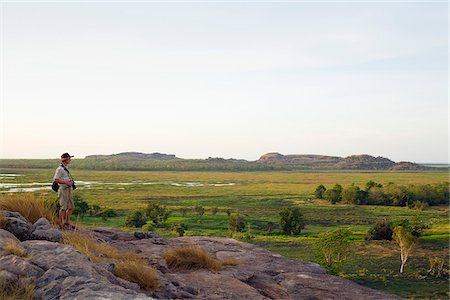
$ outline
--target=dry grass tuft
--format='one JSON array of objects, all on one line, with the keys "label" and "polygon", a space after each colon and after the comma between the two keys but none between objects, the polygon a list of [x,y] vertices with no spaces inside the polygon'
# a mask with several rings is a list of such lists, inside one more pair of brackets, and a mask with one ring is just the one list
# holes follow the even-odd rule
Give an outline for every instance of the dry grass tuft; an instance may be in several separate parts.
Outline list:
[{"label": "dry grass tuft", "polygon": [[147,265],[141,260],[122,260],[116,264],[115,274],[119,277],[126,280],[136,283],[145,290],[149,291],[153,291],[159,289],[159,283],[156,272],[154,269]]},{"label": "dry grass tuft", "polygon": [[180,247],[169,250],[162,255],[165,260],[169,268],[176,269],[191,269],[204,268],[208,269],[212,271],[217,271],[221,270],[223,266],[228,265],[237,265],[239,261],[232,259],[223,260],[223,261],[213,258],[201,248],[197,246],[188,246],[184,247]]},{"label": "dry grass tuft", "polygon": [[16,241],[12,240],[9,240],[4,244],[3,249],[6,251],[14,255],[21,257],[25,257],[25,250],[22,246],[18,245]]},{"label": "dry grass tuft", "polygon": [[117,249],[106,243],[102,242],[97,242],[92,238],[88,236],[79,233],[66,231],[62,233],[64,238],[64,243],[72,246],[81,253],[90,258],[93,262],[97,262],[103,259],[113,258],[117,258],[121,256],[121,255]]},{"label": "dry grass tuft", "polygon": [[35,287],[35,284],[24,278],[20,278],[14,282],[8,280],[4,277],[0,276],[0,299],[5,300],[15,300],[19,299],[24,300],[32,299]]},{"label": "dry grass tuft", "polygon": [[116,260],[116,266],[115,275],[126,280],[137,283],[142,289],[152,291],[159,288],[159,284],[156,272],[148,263],[135,253],[131,252],[122,252],[107,243],[95,241],[93,238],[76,232],[63,232],[64,239],[64,243],[70,245],[76,249],[81,253],[89,257],[94,262],[105,260]]},{"label": "dry grass tuft", "polygon": [[0,212],[0,229],[5,229],[7,223],[7,219],[6,218],[3,214],[3,213]]},{"label": "dry grass tuft", "polygon": [[0,200],[0,210],[6,210],[16,212],[18,212],[31,223],[35,223],[39,218],[43,217],[49,220],[53,224],[57,224],[57,217],[54,212],[50,205],[44,202],[44,200],[35,198],[34,194],[28,193],[18,193],[20,194],[8,195],[1,195]]}]

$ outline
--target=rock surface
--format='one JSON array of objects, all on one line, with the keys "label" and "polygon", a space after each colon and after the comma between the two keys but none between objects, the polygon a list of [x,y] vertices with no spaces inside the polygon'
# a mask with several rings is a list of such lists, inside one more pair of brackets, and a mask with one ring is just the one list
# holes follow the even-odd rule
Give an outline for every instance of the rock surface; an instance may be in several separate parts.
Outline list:
[{"label": "rock surface", "polygon": [[[114,262],[95,263],[69,245],[45,240],[31,240],[21,241],[12,234],[0,229],[0,245],[1,249],[0,266],[0,276],[7,282],[23,278],[36,284],[34,299],[195,299],[400,299],[395,296],[361,286],[349,280],[329,275],[318,264],[291,260],[254,245],[227,238],[203,237],[183,237],[164,240],[154,233],[137,234],[124,232],[110,228],[99,228],[94,230],[80,229],[79,232],[89,235],[95,239],[109,244],[121,251],[131,251],[145,258],[156,271],[160,285],[160,290],[149,292],[141,290],[136,284],[114,276]],[[191,245],[199,246],[211,256],[221,260],[231,258],[238,261],[238,266],[227,266],[215,273],[206,269],[174,270],[168,268],[162,256],[164,252],[171,248]],[[3,249],[5,242],[11,240],[26,251],[23,257],[11,254]],[[45,220],[40,220],[30,227],[33,231],[42,230],[49,225]]]}]

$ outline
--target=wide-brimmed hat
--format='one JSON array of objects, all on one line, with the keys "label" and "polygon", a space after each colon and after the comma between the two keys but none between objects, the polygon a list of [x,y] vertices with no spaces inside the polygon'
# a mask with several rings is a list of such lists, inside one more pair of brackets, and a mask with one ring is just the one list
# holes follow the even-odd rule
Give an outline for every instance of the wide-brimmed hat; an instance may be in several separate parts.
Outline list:
[{"label": "wide-brimmed hat", "polygon": [[68,153],[63,153],[61,156],[61,160],[63,161],[71,158],[75,156],[72,156]]}]

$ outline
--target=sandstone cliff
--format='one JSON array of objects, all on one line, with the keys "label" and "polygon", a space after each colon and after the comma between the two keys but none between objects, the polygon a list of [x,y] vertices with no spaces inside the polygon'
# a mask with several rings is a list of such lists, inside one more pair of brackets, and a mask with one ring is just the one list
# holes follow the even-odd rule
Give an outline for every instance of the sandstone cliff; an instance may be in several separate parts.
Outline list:
[{"label": "sandstone cliff", "polygon": [[420,170],[431,169],[424,166],[410,162],[402,162],[396,163],[388,158],[371,156],[366,154],[360,155],[354,155],[343,158],[342,157],[318,155],[307,154],[295,155],[283,155],[279,153],[266,153],[257,160],[258,163],[269,165],[296,166],[301,166],[315,168],[319,169],[324,168],[346,170]]}]

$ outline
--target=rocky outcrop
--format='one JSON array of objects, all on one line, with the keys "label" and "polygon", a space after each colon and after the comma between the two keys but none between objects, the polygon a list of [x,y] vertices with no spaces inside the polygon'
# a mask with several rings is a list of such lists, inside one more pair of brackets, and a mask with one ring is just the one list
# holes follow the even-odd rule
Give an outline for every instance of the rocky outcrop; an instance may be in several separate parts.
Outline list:
[{"label": "rocky outcrop", "polygon": [[[398,299],[398,297],[364,287],[345,279],[329,275],[318,264],[291,260],[254,245],[226,238],[208,237],[184,237],[169,239],[161,239],[157,234],[149,232],[139,234],[123,232],[119,230],[108,228],[100,228],[95,230],[79,229],[81,233],[88,234],[96,240],[108,243],[119,250],[131,251],[146,259],[151,266],[156,270],[160,286],[159,290],[151,292],[141,291],[136,284],[114,276],[114,261],[109,262],[95,263],[69,245],[45,240],[30,240],[20,241],[14,234],[0,229],[0,277],[5,281],[27,280],[35,284],[34,299],[232,299]],[[238,266],[228,266],[217,272],[213,272],[205,269],[177,270],[169,269],[162,257],[166,250],[176,247],[197,245],[212,256],[221,260],[233,258],[238,261]],[[3,246],[8,241],[12,241],[25,251],[23,256],[3,251]],[[31,227],[45,229],[48,223],[44,220],[40,220]]]},{"label": "rocky outcrop", "polygon": [[402,162],[396,163],[388,158],[371,156],[366,154],[360,155],[354,155],[343,158],[334,156],[313,155],[309,154],[303,155],[283,155],[279,153],[268,153],[260,157],[256,162],[261,164],[272,165],[298,167],[305,167],[321,169],[322,168],[329,169],[352,170],[421,170],[432,169],[421,165],[409,162]]},{"label": "rocky outcrop", "polygon": [[27,220],[18,212],[3,211],[2,213],[5,217],[5,229],[10,232],[21,241],[30,240],[30,239],[39,240],[46,240],[56,242],[63,242],[63,238],[62,233],[58,230],[52,227],[49,221],[45,218],[41,218],[32,224]]},{"label": "rocky outcrop", "polygon": [[131,161],[142,160],[168,160],[177,159],[176,155],[170,154],[165,154],[156,152],[151,154],[136,152],[125,152],[116,154],[108,155],[90,155],[84,158],[88,160],[105,161],[113,160],[120,161],[127,160]]},{"label": "rocky outcrop", "polygon": [[279,165],[294,166],[317,167],[332,167],[339,162],[343,160],[343,158],[339,157],[308,154],[306,155],[283,155],[279,153],[268,153],[262,156],[256,161],[259,163],[266,164]]}]

